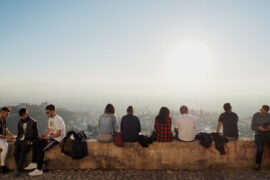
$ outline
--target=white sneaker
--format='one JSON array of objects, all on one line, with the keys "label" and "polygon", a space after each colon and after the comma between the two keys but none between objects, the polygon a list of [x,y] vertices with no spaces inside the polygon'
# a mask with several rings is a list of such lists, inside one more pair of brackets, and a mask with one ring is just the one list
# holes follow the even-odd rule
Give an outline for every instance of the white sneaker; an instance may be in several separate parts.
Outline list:
[{"label": "white sneaker", "polygon": [[30,163],[26,168],[25,166],[24,170],[32,170],[37,168],[37,163]]},{"label": "white sneaker", "polygon": [[43,171],[38,169],[36,169],[28,174],[31,176],[36,176],[43,175]]}]

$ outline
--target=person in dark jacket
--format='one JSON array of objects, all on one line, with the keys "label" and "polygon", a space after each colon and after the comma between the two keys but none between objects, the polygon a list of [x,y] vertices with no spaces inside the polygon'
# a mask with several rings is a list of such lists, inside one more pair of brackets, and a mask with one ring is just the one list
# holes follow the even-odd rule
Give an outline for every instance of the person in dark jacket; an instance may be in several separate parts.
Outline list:
[{"label": "person in dark jacket", "polygon": [[256,162],[253,169],[255,170],[259,170],[261,166],[262,159],[264,147],[264,144],[267,143],[264,137],[266,135],[269,133],[270,133],[270,128],[269,126],[265,126],[265,124],[269,124],[270,122],[270,116],[269,109],[270,109],[268,105],[263,105],[259,112],[255,113],[252,118],[251,128],[254,132],[255,130],[255,142],[257,146],[256,161]]},{"label": "person in dark jacket", "polygon": [[123,116],[121,122],[121,132],[123,136],[123,140],[126,142],[136,142],[138,140],[138,136],[141,131],[141,127],[140,123],[139,118],[133,115],[134,111],[132,106],[129,106],[127,109],[127,115]]},{"label": "person in dark jacket", "polygon": [[16,168],[14,172],[14,176],[17,177],[22,169],[23,163],[25,162],[25,158],[27,153],[31,148],[33,142],[37,139],[38,135],[38,133],[37,122],[33,119],[29,117],[28,110],[25,108],[21,108],[19,111],[20,120],[18,123],[18,132],[16,140],[14,144],[15,145],[14,156],[16,164]]}]

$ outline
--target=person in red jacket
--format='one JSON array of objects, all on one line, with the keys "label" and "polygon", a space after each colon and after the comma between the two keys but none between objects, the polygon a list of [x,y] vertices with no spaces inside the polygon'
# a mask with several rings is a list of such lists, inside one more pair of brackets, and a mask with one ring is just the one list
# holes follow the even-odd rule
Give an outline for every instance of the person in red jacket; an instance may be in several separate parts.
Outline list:
[{"label": "person in red jacket", "polygon": [[154,126],[156,134],[157,141],[164,142],[168,142],[173,141],[174,138],[171,129],[172,124],[172,120],[170,116],[170,112],[168,108],[166,107],[162,107],[160,110],[159,115],[156,116],[155,120],[155,124]]}]

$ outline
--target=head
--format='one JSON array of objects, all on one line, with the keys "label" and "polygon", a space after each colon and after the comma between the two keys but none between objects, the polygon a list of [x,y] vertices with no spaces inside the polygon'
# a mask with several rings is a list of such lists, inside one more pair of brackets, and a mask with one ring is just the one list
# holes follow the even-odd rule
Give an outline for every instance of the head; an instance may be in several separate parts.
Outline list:
[{"label": "head", "polygon": [[11,108],[7,107],[2,107],[0,111],[1,117],[1,118],[6,119],[8,118],[11,111]]},{"label": "head", "polygon": [[19,115],[22,120],[26,120],[28,117],[28,110],[25,108],[21,108],[19,111]]},{"label": "head", "polygon": [[168,108],[166,107],[162,107],[159,112],[159,116],[158,114],[157,118],[159,122],[163,122],[170,117],[170,112]]},{"label": "head", "polygon": [[105,108],[104,113],[109,114],[115,114],[115,109],[113,105],[111,104],[107,104]]},{"label": "head", "polygon": [[180,113],[183,114],[188,114],[188,107],[184,105],[183,104],[180,108]]},{"label": "head", "polygon": [[134,110],[132,106],[128,106],[127,110],[127,114],[133,114],[134,112]]},{"label": "head", "polygon": [[231,112],[232,108],[230,104],[231,103],[225,103],[223,106],[225,112]]},{"label": "head", "polygon": [[263,105],[261,109],[260,110],[261,114],[263,115],[267,115],[269,111],[269,106],[267,105]]},{"label": "head", "polygon": [[46,113],[49,118],[53,118],[54,117],[56,113],[56,109],[54,105],[52,104],[48,105],[47,105],[45,109]]}]

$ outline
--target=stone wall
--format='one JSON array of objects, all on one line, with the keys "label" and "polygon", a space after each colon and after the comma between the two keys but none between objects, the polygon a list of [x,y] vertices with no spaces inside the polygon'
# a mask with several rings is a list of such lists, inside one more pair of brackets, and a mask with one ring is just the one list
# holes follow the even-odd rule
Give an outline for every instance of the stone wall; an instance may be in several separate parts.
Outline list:
[{"label": "stone wall", "polygon": [[[90,142],[88,144],[89,155],[81,160],[75,160],[61,153],[60,145],[48,151],[45,156],[49,161],[48,168],[51,169],[128,169],[161,170],[165,169],[178,170],[198,170],[214,168],[214,169],[235,168],[252,168],[255,160],[256,148],[253,140],[240,140],[238,141],[233,141],[226,144],[226,154],[222,155],[216,150],[213,142],[210,148],[203,148],[198,141],[192,142],[180,142],[176,141],[168,143],[164,143],[156,142],[149,146],[149,148],[143,148],[137,143],[126,143],[124,147],[117,147],[112,143],[104,144],[106,143]],[[11,143],[7,161],[8,168],[14,169],[15,165],[13,154],[14,147]],[[270,148],[266,145],[265,148],[262,166],[265,167],[270,167]],[[30,162],[31,157],[31,153],[27,153],[27,160],[26,164]]]}]

